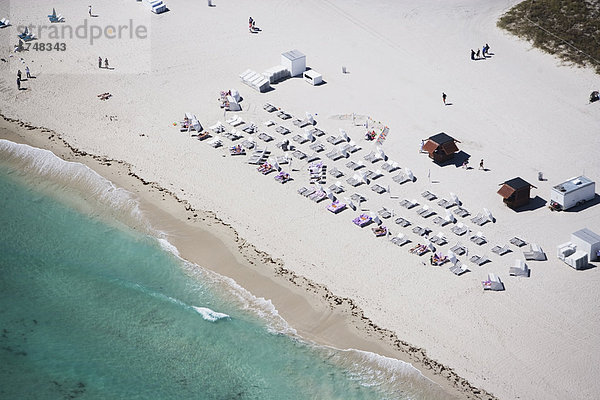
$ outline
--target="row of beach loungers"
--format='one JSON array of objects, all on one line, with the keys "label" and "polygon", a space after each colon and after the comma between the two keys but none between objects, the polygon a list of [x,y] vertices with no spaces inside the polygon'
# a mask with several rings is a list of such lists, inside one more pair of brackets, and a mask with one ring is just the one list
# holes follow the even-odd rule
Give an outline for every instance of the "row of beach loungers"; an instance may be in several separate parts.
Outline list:
[{"label": "row of beach loungers", "polygon": [[[299,145],[305,145],[313,151],[311,157],[304,151],[289,145],[289,141],[284,140],[276,146],[285,151],[293,149],[292,156],[308,163],[309,185],[298,189],[299,194],[317,203],[329,199],[327,210],[337,215],[348,208],[356,210],[366,198],[357,193],[348,198],[344,196],[345,203],[335,197],[346,191],[340,179],[328,187],[324,187],[328,174],[337,179],[347,175],[336,167],[328,169],[317,153],[325,152],[325,145],[318,138],[325,136],[325,132],[312,126],[314,122],[309,115],[304,119],[294,119],[291,115],[270,104],[264,104],[265,111],[272,113],[284,121],[293,119],[292,123],[299,128],[305,128],[304,133],[293,136],[292,140]],[[402,169],[397,163],[389,160],[379,147],[359,160],[350,159],[344,164],[353,174],[346,179],[348,186],[357,187],[382,177],[384,172],[390,173],[400,170],[391,180],[400,184],[415,180],[414,176],[409,168]],[[451,247],[447,255],[436,253],[434,245],[442,247],[448,243],[447,237],[440,231],[435,235],[429,236],[432,231],[428,227],[414,226],[410,230],[417,236],[427,240],[429,244],[417,244],[410,251],[421,256],[428,252],[432,253],[430,260],[433,265],[441,265],[450,261],[450,271],[457,275],[461,275],[469,270],[455,256],[467,256],[471,263],[481,266],[491,261],[486,255],[468,254],[467,248],[459,242]],[[434,202],[445,211],[445,216],[439,215],[427,204],[421,204],[416,200],[403,199],[398,204],[408,210],[420,206],[415,212],[425,220],[434,216],[433,223],[442,227],[454,224],[449,230],[458,236],[465,235],[470,229],[462,222],[457,222],[455,216],[466,218],[471,214],[463,207],[457,196],[451,193],[449,198],[440,198],[428,190],[421,194],[425,201]],[[265,175],[277,171],[276,180],[283,183],[291,179],[288,173],[282,171],[278,164],[288,163],[287,157],[272,158],[269,150],[257,148],[253,137],[247,137],[242,143],[228,148],[231,155],[246,155],[246,149],[255,149],[247,163],[258,165],[257,170]],[[412,241],[402,232],[393,237],[380,218],[387,219],[394,217],[394,212],[384,207],[375,214],[362,213],[352,220],[357,226],[364,227],[374,223],[373,234],[378,237],[388,237],[391,243],[401,247]],[[334,147],[326,156],[333,161],[348,157],[362,149],[348,137],[345,131],[341,130],[339,136],[329,136],[326,141]],[[479,227],[496,220],[485,207],[482,212],[471,218],[471,222]],[[243,139],[242,135],[234,129],[227,133],[220,122],[210,129],[233,141]],[[510,267],[510,274],[517,276],[529,276],[529,271],[527,266],[522,262]],[[271,127],[277,125],[275,132],[285,137],[292,130],[269,119],[264,125]],[[484,289],[497,290],[499,278],[491,273],[484,285]],[[482,232],[479,231],[468,239],[478,246],[482,246],[488,242]],[[499,256],[512,252],[508,244],[494,246],[491,251]],[[540,259],[540,249],[531,244],[525,255],[529,259]],[[407,219],[399,215],[394,221],[400,228],[406,228],[413,224]],[[247,134],[254,134],[260,131],[255,124],[251,123],[240,130]],[[233,127],[244,124],[243,119],[237,115],[225,121]],[[373,184],[370,189],[379,194],[390,192],[389,188],[379,184]],[[270,134],[261,131],[257,137],[267,143],[276,139]],[[378,170],[368,171],[365,161],[372,164],[383,161]],[[510,240],[510,244],[520,247],[527,243],[516,237]]]}]

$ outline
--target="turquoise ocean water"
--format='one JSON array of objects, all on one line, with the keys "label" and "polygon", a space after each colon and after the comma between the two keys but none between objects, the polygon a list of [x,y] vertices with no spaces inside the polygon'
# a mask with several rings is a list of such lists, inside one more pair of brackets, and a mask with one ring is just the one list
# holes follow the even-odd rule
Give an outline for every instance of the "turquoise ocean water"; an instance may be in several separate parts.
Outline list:
[{"label": "turquoise ocean water", "polygon": [[230,280],[180,259],[164,239],[146,225],[133,197],[80,164],[64,162],[49,152],[0,140],[0,399],[410,399],[443,399],[447,397],[437,385],[425,378],[409,364],[362,351],[334,349],[309,343],[297,337],[268,301],[256,298]]}]

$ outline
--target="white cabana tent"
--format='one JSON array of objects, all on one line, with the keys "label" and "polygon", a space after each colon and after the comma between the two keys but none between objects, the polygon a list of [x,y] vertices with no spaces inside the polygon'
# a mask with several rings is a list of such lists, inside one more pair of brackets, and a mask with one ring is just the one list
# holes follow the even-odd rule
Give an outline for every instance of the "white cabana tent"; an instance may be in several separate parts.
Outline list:
[{"label": "white cabana tent", "polygon": [[292,51],[285,52],[281,54],[281,64],[289,71],[292,77],[302,75],[306,69],[306,56],[298,50],[290,50]]}]

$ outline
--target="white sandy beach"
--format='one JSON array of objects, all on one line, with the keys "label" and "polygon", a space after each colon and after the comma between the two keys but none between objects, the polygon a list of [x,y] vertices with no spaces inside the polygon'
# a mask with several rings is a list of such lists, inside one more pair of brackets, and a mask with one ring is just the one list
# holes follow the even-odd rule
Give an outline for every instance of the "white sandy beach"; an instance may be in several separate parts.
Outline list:
[{"label": "white sandy beach", "polygon": [[[519,1],[302,1],[215,1],[210,9],[204,1],[168,0],[169,12],[154,16],[138,2],[104,1],[93,3],[95,25],[135,23],[148,26],[148,39],[100,39],[93,45],[82,39],[63,40],[41,38],[40,42],[67,42],[66,52],[31,50],[13,55],[18,24],[45,24],[53,6],[75,26],[88,18],[87,6],[61,0],[53,2],[0,2],[0,18],[8,16],[13,26],[1,30],[0,94],[2,115],[56,131],[65,141],[79,150],[128,163],[139,177],[162,186],[200,210],[210,210],[259,249],[283,261],[285,268],[327,287],[334,295],[352,299],[377,326],[393,331],[402,340],[426,350],[429,357],[449,367],[472,384],[502,399],[579,399],[600,397],[600,337],[597,332],[600,268],[575,271],[555,257],[556,245],[568,241],[572,232],[585,227],[600,233],[600,204],[574,212],[551,212],[542,202],[548,202],[552,186],[581,173],[596,181],[600,176],[599,103],[587,104],[590,91],[600,87],[600,79],[591,71],[565,65],[496,27],[499,16]],[[358,192],[369,199],[361,205],[373,212],[385,207],[414,223],[403,229],[389,220],[383,221],[393,233],[405,233],[413,242],[401,248],[351,223],[360,211],[345,210],[337,216],[295,192],[309,183],[306,162],[293,159],[292,181],[282,185],[246,163],[247,157],[230,157],[227,146],[215,149],[172,126],[187,112],[195,113],[205,128],[228,117],[218,105],[219,91],[236,88],[242,97],[240,116],[276,138],[266,146],[276,155],[284,155],[274,144],[284,138],[262,122],[270,119],[293,130],[288,139],[302,131],[262,109],[267,101],[301,119],[309,111],[325,133],[323,162],[345,172],[343,197]],[[391,129],[383,148],[389,159],[413,170],[417,182],[397,185],[388,173],[374,182],[392,190],[379,196],[366,185],[353,188],[345,182],[350,173],[344,159],[333,162],[324,156],[332,147],[325,139],[343,129],[363,148],[349,157],[359,161],[376,146],[364,139],[365,128],[351,123],[354,112],[362,122],[365,115]],[[420,196],[426,189],[445,199],[454,191],[473,216],[487,208],[497,220],[478,227],[467,218],[458,218],[474,232],[481,230],[489,242],[481,247],[440,227],[399,205],[402,198],[416,199],[444,217],[444,209]],[[487,255],[492,262],[477,267],[466,256],[458,257],[471,271],[457,278],[444,267],[430,267],[427,256],[410,255],[408,249],[421,240],[410,229],[417,225],[444,232],[450,243],[439,248],[444,253],[459,240],[467,246],[470,254]],[[306,53],[308,66],[322,74],[326,84],[314,88],[298,77],[273,85],[274,91],[260,94],[242,83],[237,76],[248,68],[260,72],[280,63],[280,53],[294,48]],[[458,148],[470,155],[471,169],[437,165],[418,150],[422,139],[443,131],[460,141]],[[493,246],[506,244],[514,235],[542,246],[549,260],[528,262],[531,278],[509,277],[508,268],[523,255],[519,248],[502,257],[490,252]],[[540,207],[518,213],[504,206],[497,190],[503,181],[519,176],[536,186],[531,196]],[[483,292],[481,282],[490,272],[498,274],[507,288],[504,292]],[[36,78],[23,83],[27,90],[16,92],[15,73],[27,64]],[[492,58],[471,62],[469,51],[489,42]],[[97,56],[107,57],[114,70],[97,69]],[[246,27],[249,15],[263,31],[251,35]],[[104,102],[96,96],[106,91],[114,96]],[[444,106],[440,97],[443,90],[452,105]],[[476,168],[483,158],[487,172]],[[548,180],[536,180],[540,170]],[[366,163],[372,171],[382,165]],[[297,146],[309,154],[308,144]],[[336,181],[328,175],[327,187]]]}]

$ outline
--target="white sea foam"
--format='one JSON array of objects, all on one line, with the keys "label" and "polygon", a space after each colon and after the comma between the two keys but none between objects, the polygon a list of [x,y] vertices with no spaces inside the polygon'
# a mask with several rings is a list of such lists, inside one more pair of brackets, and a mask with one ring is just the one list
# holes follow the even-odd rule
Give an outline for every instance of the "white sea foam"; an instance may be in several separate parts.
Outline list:
[{"label": "white sea foam", "polygon": [[0,138],[0,162],[13,173],[26,177],[29,183],[51,195],[86,213],[105,215],[109,215],[118,221],[136,228],[150,232],[151,228],[143,216],[138,202],[131,193],[121,188],[116,187],[113,183],[83,164],[63,160],[50,151],[12,142]]},{"label": "white sea foam", "polygon": [[203,307],[192,306],[192,308],[198,312],[202,317],[203,319],[208,321],[215,322],[222,319],[228,319],[231,317],[230,316],[224,313],[217,312],[209,308]]}]

